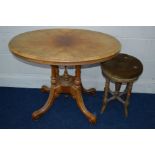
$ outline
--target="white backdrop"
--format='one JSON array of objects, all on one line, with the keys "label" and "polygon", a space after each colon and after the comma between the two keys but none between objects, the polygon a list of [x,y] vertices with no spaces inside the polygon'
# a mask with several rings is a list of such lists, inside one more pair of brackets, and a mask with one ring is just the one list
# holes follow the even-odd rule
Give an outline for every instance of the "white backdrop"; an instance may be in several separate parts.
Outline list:
[{"label": "white backdrop", "polygon": [[[71,28],[80,28],[93,30],[102,32],[110,34],[116,37],[122,44],[122,52],[130,54],[139,58],[142,62],[144,66],[144,71],[142,75],[139,79],[134,85],[133,90],[134,92],[155,93],[155,27],[117,27],[113,26],[109,27],[105,26],[99,27],[95,26],[95,27],[88,26],[84,27],[77,27],[68,27]],[[24,32],[38,29],[51,28],[58,28],[56,27],[43,27],[39,26],[35,27],[11,27],[13,26],[7,27],[1,26],[0,29],[0,86],[11,87],[18,87],[39,88],[43,84],[50,85],[50,69],[48,66],[44,66],[26,62],[13,56],[10,52],[8,48],[8,43],[10,39],[16,35]],[[103,90],[104,82],[99,65],[89,67],[84,67],[82,70],[82,80],[85,87],[94,87],[98,90]],[[72,74],[73,70],[68,71]]]}]

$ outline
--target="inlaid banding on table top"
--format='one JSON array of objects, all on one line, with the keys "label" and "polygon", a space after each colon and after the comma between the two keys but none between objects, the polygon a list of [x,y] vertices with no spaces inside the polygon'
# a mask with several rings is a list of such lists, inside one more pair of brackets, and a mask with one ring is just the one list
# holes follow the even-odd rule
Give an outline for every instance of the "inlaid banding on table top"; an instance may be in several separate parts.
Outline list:
[{"label": "inlaid banding on table top", "polygon": [[17,36],[10,41],[9,46],[10,50],[17,56],[21,57],[27,60],[35,62],[44,64],[57,65],[78,65],[99,63],[99,62],[107,60],[118,54],[121,48],[120,42],[112,36],[99,32],[92,31],[88,30],[72,29],[50,29],[46,30],[40,30],[29,32],[24,33]]}]

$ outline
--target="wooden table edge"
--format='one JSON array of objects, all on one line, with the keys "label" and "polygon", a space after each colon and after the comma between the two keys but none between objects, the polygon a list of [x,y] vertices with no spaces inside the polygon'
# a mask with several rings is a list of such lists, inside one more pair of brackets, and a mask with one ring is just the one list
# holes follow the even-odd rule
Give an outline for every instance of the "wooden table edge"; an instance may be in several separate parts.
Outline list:
[{"label": "wooden table edge", "polygon": [[34,63],[46,65],[56,65],[69,66],[84,65],[90,65],[99,63],[110,60],[111,59],[116,56],[120,53],[120,49],[117,53],[114,53],[113,55],[106,57],[94,60],[82,61],[84,62],[80,61],[82,62],[69,62],[61,61],[63,62],[55,61],[52,62],[50,61],[37,60],[32,58],[28,58],[24,56],[19,55],[13,52],[12,52],[11,48],[10,50],[12,53],[14,55],[21,59]]}]

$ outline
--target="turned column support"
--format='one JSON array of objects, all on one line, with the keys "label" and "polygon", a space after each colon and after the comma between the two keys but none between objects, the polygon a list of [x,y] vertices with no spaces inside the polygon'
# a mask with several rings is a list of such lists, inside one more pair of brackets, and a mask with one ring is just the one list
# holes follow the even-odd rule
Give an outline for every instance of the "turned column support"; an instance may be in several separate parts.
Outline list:
[{"label": "turned column support", "polygon": [[59,73],[58,66],[51,66],[51,85],[54,85],[52,86],[56,85],[58,76],[59,76]]},{"label": "turned column support", "polygon": [[81,84],[81,66],[75,66],[75,78],[74,83],[76,87],[80,88]]},{"label": "turned column support", "polygon": [[62,93],[70,94],[76,101],[78,106],[81,111],[87,118],[91,123],[96,123],[96,116],[90,112],[89,112],[84,103],[82,97],[82,92],[93,93],[95,92],[95,89],[89,89],[87,90],[83,88],[81,81],[81,66],[75,66],[75,76],[68,75],[67,67],[66,65],[64,69],[64,73],[61,77],[59,74],[59,67],[57,66],[51,66],[51,86],[49,89],[47,86],[43,86],[41,90],[43,91],[41,92],[51,92],[49,93],[49,97],[48,99],[44,106],[43,106],[38,110],[35,111],[32,116],[34,118],[32,119],[37,119],[41,116],[48,111],[53,104],[54,103],[54,99],[56,98]]}]

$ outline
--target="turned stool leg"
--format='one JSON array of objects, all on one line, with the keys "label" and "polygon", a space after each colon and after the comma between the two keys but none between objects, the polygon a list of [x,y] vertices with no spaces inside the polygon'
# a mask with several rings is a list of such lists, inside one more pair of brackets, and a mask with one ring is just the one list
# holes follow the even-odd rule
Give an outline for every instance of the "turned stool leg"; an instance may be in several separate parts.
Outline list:
[{"label": "turned stool leg", "polygon": [[115,85],[115,92],[114,95],[116,99],[119,95],[121,86],[121,83],[116,82]]},{"label": "turned stool leg", "polygon": [[104,95],[102,107],[101,112],[102,114],[105,110],[107,105],[107,101],[109,90],[110,83],[110,79],[106,78],[106,81],[104,91]]},{"label": "turned stool leg", "polygon": [[125,117],[128,117],[128,110],[129,102],[131,94],[133,83],[134,82],[129,82],[131,83],[127,83],[127,94],[124,106],[125,113]]}]

